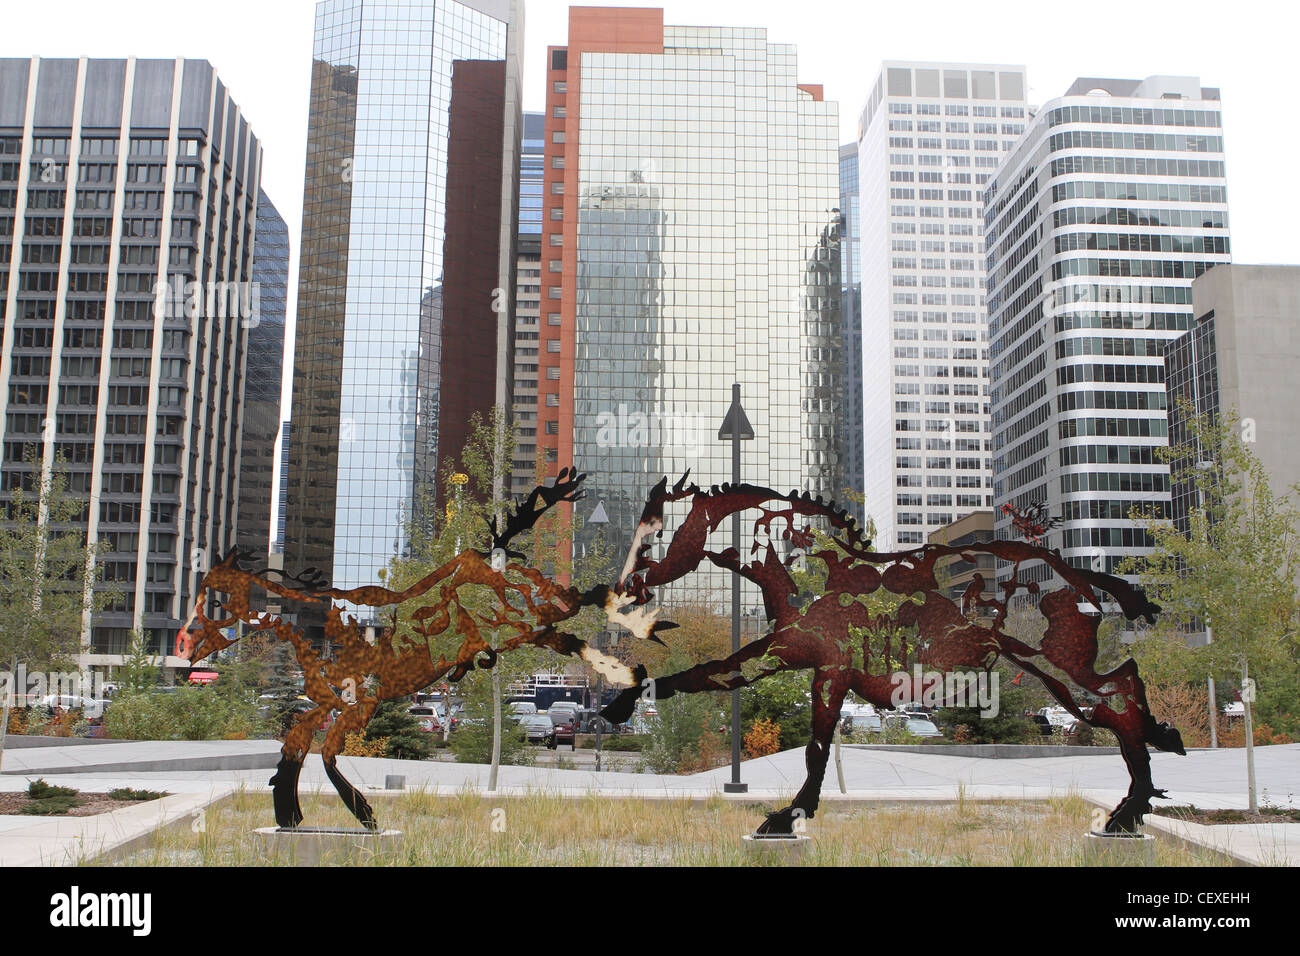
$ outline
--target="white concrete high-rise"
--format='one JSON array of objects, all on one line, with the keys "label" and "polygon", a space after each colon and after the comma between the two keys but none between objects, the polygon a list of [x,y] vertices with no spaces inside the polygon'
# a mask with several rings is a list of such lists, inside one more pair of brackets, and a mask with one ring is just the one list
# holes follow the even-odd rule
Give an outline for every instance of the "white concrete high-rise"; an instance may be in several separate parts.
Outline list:
[{"label": "white concrete high-rise", "polygon": [[988,367],[981,192],[1000,159],[1014,145],[1026,122],[1026,76],[1022,66],[939,63],[885,62],[860,119],[858,144],[861,235],[863,442],[866,514],[875,522],[878,549],[923,545],[928,534],[967,513],[991,506],[991,453],[987,375]]},{"label": "white concrete high-rise", "polygon": [[[1167,441],[1164,351],[1193,323],[1192,280],[1216,264],[1230,261],[1219,94],[1193,77],[1152,77],[1145,80],[1081,79],[1037,112],[1017,147],[1000,165],[985,194],[994,454],[994,504],[1023,508],[1041,502],[1064,523],[1046,541],[1076,565],[1112,571],[1123,556],[1143,553],[1150,544],[1128,516],[1134,504],[1168,513],[1169,471],[1154,455]],[[1051,581],[1050,569],[1041,565],[1021,569],[1020,580]],[[1008,516],[998,512],[998,537],[1013,537]]]}]

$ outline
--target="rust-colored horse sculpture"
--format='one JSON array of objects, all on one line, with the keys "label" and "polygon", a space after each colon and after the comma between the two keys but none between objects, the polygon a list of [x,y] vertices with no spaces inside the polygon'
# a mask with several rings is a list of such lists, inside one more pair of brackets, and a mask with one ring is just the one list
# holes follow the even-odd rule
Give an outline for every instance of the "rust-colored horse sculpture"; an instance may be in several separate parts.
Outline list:
[{"label": "rust-colored horse sculpture", "polygon": [[[238,551],[232,551],[203,578],[192,616],[177,636],[178,654],[194,663],[234,643],[221,631],[242,622],[246,633],[269,631],[292,647],[305,676],[305,694],[316,706],[300,715],[286,735],[278,768],[271,781],[276,819],[281,827],[295,827],[304,819],[298,800],[298,778],[314,736],[332,710],[339,714],[326,734],[321,754],[328,777],[351,812],[367,827],[376,827],[373,811],[364,796],[341,775],[336,762],[348,734],[363,731],[381,701],[405,697],[445,678],[457,682],[475,667],[492,668],[499,654],[527,645],[582,658],[616,684],[631,681],[629,668],[560,628],[587,606],[601,607],[609,619],[645,639],[672,625],[639,608],[622,609],[632,602],[602,585],[585,592],[553,582],[540,571],[513,561],[498,571],[489,562],[491,555],[467,550],[402,592],[373,586],[341,591],[326,587],[314,570],[295,577],[269,570],[253,571],[240,566]],[[387,635],[368,643],[363,628],[333,602],[378,608],[394,607],[430,593],[436,598],[409,614],[415,635],[428,639],[450,631],[462,637],[455,658],[433,657],[424,642],[397,647]],[[525,556],[508,548],[513,538],[530,529],[545,511],[562,501],[578,501],[583,474],[562,470],[554,485],[535,488],[498,530],[495,518],[489,524],[493,548],[516,560]],[[321,656],[300,628],[275,615],[254,610],[249,604],[255,587],[286,600],[323,606],[326,641],[337,649],[330,660]],[[474,584],[492,589],[496,603],[489,613],[472,613],[461,600],[460,589]],[[483,630],[514,633],[494,649],[483,637]],[[205,613],[210,593],[221,595],[215,620]],[[392,612],[395,633],[398,610]]]},{"label": "rust-colored horse sculpture", "polygon": [[[1109,815],[1106,831],[1134,831],[1150,808],[1150,798],[1166,795],[1153,787],[1147,746],[1184,754],[1179,731],[1153,719],[1135,663],[1130,658],[1107,674],[1095,672],[1102,592],[1113,598],[1126,618],[1152,621],[1159,608],[1121,578],[1071,566],[1058,552],[1020,541],[997,541],[962,547],[931,545],[912,551],[876,554],[846,513],[821,499],[744,484],[700,489],[683,478],[670,489],[664,478],[649,496],[617,589],[642,605],[654,596],[650,589],[684,578],[706,560],[759,585],[770,632],[727,657],[653,680],[653,697],[662,700],[675,694],[736,689],[783,670],[812,669],[813,737],[806,750],[807,779],[790,805],[769,815],[759,832],[789,833],[797,816],[811,818],[816,810],[834,730],[846,694],[851,690],[879,708],[920,699],[921,688],[906,677],[908,647],[890,647],[891,636],[915,625],[914,661],[933,669],[989,668],[999,656],[1037,677],[1065,708],[1081,720],[1085,716],[1067,681],[1097,700],[1086,722],[1115,732],[1132,780],[1127,796]],[[1036,596],[1039,585],[1017,580],[1021,564],[1033,560],[1045,562],[1066,585],[1042,595],[1039,606],[1048,626],[1037,648],[1003,631],[1012,597],[1022,591]],[[1013,565],[1011,577],[999,584],[1000,600],[983,598],[984,580],[977,574],[958,605],[943,595],[935,575],[936,560],[950,555],[972,561],[977,554],[990,554]],[[817,539],[824,545],[805,557],[825,565],[826,591],[800,607],[790,568],[795,555],[779,556],[782,540],[798,551],[815,548]],[[749,558],[732,549],[710,550],[706,539],[736,512],[756,511]],[[689,509],[659,561],[650,559],[650,538],[662,534],[665,504],[689,499]],[[630,718],[647,676],[638,666],[635,684],[601,713],[616,724]],[[880,593],[904,599],[892,616],[872,615],[861,599]],[[817,525],[827,534],[819,540],[812,531]]]}]

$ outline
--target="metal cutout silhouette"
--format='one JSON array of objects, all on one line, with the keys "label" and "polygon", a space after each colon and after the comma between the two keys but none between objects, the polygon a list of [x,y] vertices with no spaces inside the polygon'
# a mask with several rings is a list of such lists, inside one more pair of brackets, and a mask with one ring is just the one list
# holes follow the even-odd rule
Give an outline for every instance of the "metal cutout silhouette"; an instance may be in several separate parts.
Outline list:
[{"label": "metal cutout silhouette", "polygon": [[[746,484],[715,486],[706,491],[682,478],[670,488],[663,478],[650,493],[618,582],[582,591],[553,582],[509,547],[512,539],[530,529],[543,512],[562,501],[578,501],[584,476],[565,468],[552,486],[537,487],[509,516],[503,529],[489,523],[493,548],[516,560],[495,571],[485,554],[469,549],[403,592],[377,587],[332,590],[314,570],[295,576],[244,569],[235,550],[205,576],[191,618],[177,635],[178,654],[194,663],[232,643],[221,630],[242,621],[249,632],[269,631],[292,646],[306,677],[305,692],[317,707],[301,715],[287,734],[272,784],[276,822],[286,828],[302,823],[296,785],[313,736],[331,710],[339,713],[321,749],[327,775],[349,809],[366,827],[376,827],[373,809],[336,768],[347,733],[363,731],[381,700],[405,697],[444,678],[457,682],[473,669],[494,667],[498,654],[528,645],[580,657],[614,684],[630,685],[601,714],[617,724],[628,721],[648,685],[660,701],[678,693],[733,690],[783,670],[812,670],[813,735],[805,753],[808,777],[790,805],[768,815],[759,833],[791,833],[796,819],[815,816],[834,730],[846,693],[851,690],[878,707],[892,706],[900,685],[906,700],[918,698],[921,688],[898,678],[911,660],[934,670],[990,668],[999,656],[1040,679],[1054,698],[1078,719],[1114,731],[1131,778],[1129,792],[1108,817],[1107,832],[1133,832],[1162,791],[1154,788],[1146,745],[1185,754],[1179,731],[1152,718],[1135,662],[1131,658],[1106,674],[1095,671],[1099,617],[1082,611],[1080,605],[1101,611],[1100,592],[1113,598],[1127,619],[1153,619],[1160,609],[1122,578],[1069,565],[1058,552],[1023,541],[995,541],[960,547],[932,545],[909,551],[876,554],[845,511],[819,498]],[[645,608],[656,588],[683,579],[706,562],[749,579],[760,587],[769,632],[730,656],[651,680],[642,666],[633,670],[560,628],[586,607],[601,607],[609,620],[645,640],[675,625]],[[396,650],[388,640],[366,641],[363,629],[332,603],[389,608],[431,592],[439,599],[409,615],[416,633],[427,638],[451,631],[463,636],[456,657],[434,659],[422,644]],[[1037,647],[1004,633],[1010,602],[1019,592],[1038,596],[1038,584],[1017,580],[1021,564],[1044,561],[1066,584],[1039,599],[1048,626]],[[935,576],[936,560],[950,555],[972,561],[981,553],[1012,563],[1011,579],[999,583],[1000,599],[985,599],[983,576],[976,574],[957,605],[942,594]],[[332,660],[322,658],[296,625],[249,607],[255,586],[289,600],[324,604],[327,638],[340,648]],[[756,510],[748,556],[708,547],[708,537],[733,514]],[[791,569],[799,554],[826,567],[825,593],[801,604]],[[659,561],[649,557],[653,539],[663,535],[665,504],[686,501],[690,507]],[[498,600],[491,614],[475,615],[458,600],[458,590],[471,584],[490,587]],[[872,614],[860,599],[881,592],[907,598],[891,616]],[[482,638],[482,628],[515,632],[495,650]],[[1071,685],[1097,701],[1086,718]],[[211,594],[227,617],[211,620],[204,612]],[[916,627],[915,640],[893,639],[898,629]],[[992,611],[992,624],[980,625],[974,610]],[[820,548],[813,528],[826,532]]]},{"label": "metal cutout silhouette", "polygon": [[[731,690],[783,670],[812,669],[813,736],[806,750],[807,779],[790,805],[769,815],[759,833],[791,833],[795,818],[812,818],[817,808],[832,739],[846,693],[851,690],[877,707],[895,706],[900,672],[908,669],[909,649],[918,663],[939,670],[991,667],[999,656],[1039,678],[1055,699],[1079,720],[1114,731],[1131,777],[1129,792],[1108,817],[1107,832],[1133,832],[1150,810],[1150,798],[1166,796],[1153,786],[1147,747],[1185,754],[1179,731],[1152,718],[1135,662],[1130,658],[1109,673],[1096,673],[1098,615],[1085,614],[1079,604],[1102,610],[1096,590],[1112,596],[1127,619],[1153,619],[1160,609],[1122,578],[1069,565],[1058,552],[1020,541],[996,541],[960,547],[933,544],[911,551],[876,553],[856,528],[853,518],[830,502],[793,491],[788,495],[750,484],[715,486],[705,491],[682,477],[673,487],[663,478],[649,496],[617,588],[644,604],[653,597],[652,589],[681,579],[706,562],[738,573],[760,587],[770,633],[727,657],[652,680],[653,696],[659,701],[680,693]],[[1011,598],[1021,591],[1037,596],[1038,584],[1017,580],[1021,564],[1040,559],[1063,579],[1065,587],[1042,594],[1040,608],[1048,626],[1037,648],[1003,632]],[[942,594],[934,573],[936,560],[950,555],[973,561],[976,554],[990,554],[1013,564],[1011,579],[998,584],[1001,599],[983,598],[984,579],[977,573],[957,605]],[[711,550],[706,541],[733,513],[756,510],[749,558],[730,548]],[[796,583],[789,570],[800,552],[826,566],[825,593],[798,607]],[[659,561],[650,559],[651,538],[662,535],[665,504],[687,500],[690,506]],[[890,618],[872,615],[860,599],[881,591],[910,598]],[[643,690],[637,685],[623,692],[602,714],[616,723],[629,719]],[[891,647],[891,636],[901,626],[918,630],[913,646]],[[1087,719],[1070,684],[1098,699]],[[910,677],[902,683],[904,700],[918,699],[920,689]],[[994,612],[991,625],[982,627],[970,612],[978,608]],[[821,524],[830,544],[815,550],[814,524]],[[791,555],[779,556],[777,541],[790,542]],[[649,680],[642,667],[634,672],[638,685]]]},{"label": "metal cutout silhouette", "polygon": [[[255,571],[241,567],[239,551],[233,550],[204,576],[191,617],[177,635],[177,655],[195,662],[234,643],[222,631],[242,621],[247,633],[269,631],[292,647],[305,676],[305,695],[317,706],[298,716],[285,738],[277,770],[271,781],[277,825],[292,828],[304,820],[298,798],[298,778],[315,734],[331,710],[339,713],[326,735],[321,752],[327,776],[351,812],[369,829],[377,826],[372,809],[365,797],[341,775],[336,762],[349,733],[363,732],[381,701],[405,697],[444,679],[457,682],[474,668],[492,668],[499,654],[527,645],[581,657],[616,684],[630,682],[631,670],[560,627],[587,606],[602,607],[608,619],[644,639],[674,625],[656,620],[656,612],[624,608],[632,602],[601,585],[584,592],[556,583],[537,570],[518,563],[525,555],[509,548],[512,540],[532,527],[543,513],[562,501],[580,500],[583,476],[565,468],[552,486],[538,486],[513,510],[500,530],[494,517],[488,524],[494,550],[500,549],[510,561],[499,572],[489,563],[491,555],[468,549],[402,592],[376,586],[345,590],[327,588],[320,573],[312,569],[294,577],[266,569]],[[463,636],[455,658],[433,658],[424,643],[396,649],[387,638],[368,643],[363,627],[333,604],[337,601],[378,608],[393,607],[432,592],[438,600],[409,614],[415,634],[428,639],[450,631]],[[279,616],[252,610],[249,598],[256,587],[287,600],[324,605],[326,639],[338,649],[331,659],[324,659],[298,627]],[[471,584],[492,588],[498,601],[490,614],[478,615],[465,608],[457,592]],[[515,632],[494,650],[483,637],[483,630]],[[212,619],[204,613],[211,594],[225,616]],[[509,581],[507,571],[525,580]]]}]

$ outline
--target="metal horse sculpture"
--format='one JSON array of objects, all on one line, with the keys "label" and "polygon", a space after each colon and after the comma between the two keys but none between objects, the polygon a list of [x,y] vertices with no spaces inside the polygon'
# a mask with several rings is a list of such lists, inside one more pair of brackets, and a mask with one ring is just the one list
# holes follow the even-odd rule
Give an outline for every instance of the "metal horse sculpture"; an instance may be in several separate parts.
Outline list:
[{"label": "metal horse sculpture", "polygon": [[[275,816],[280,827],[295,827],[304,819],[298,800],[298,778],[315,734],[331,711],[339,713],[326,735],[321,752],[327,776],[351,812],[368,828],[376,828],[374,813],[364,796],[341,775],[336,762],[348,734],[363,731],[381,701],[405,697],[443,679],[458,681],[475,667],[492,668],[499,654],[527,645],[579,656],[615,683],[629,683],[632,675],[627,667],[559,628],[589,606],[601,607],[611,621],[646,639],[671,625],[640,608],[622,609],[632,602],[602,585],[585,592],[553,582],[540,571],[518,563],[525,555],[508,549],[512,539],[530,529],[544,512],[561,501],[578,501],[583,475],[564,469],[553,486],[535,488],[498,529],[495,517],[489,524],[493,546],[515,560],[498,572],[489,563],[490,555],[468,549],[404,591],[369,586],[344,591],[326,587],[315,570],[292,578],[277,571],[242,569],[235,549],[205,575],[190,619],[177,636],[177,653],[194,663],[234,642],[221,631],[242,621],[246,633],[267,631],[291,645],[305,675],[305,693],[316,706],[300,715],[286,735],[276,773],[271,780]],[[409,614],[415,634],[427,640],[450,630],[463,637],[455,658],[433,657],[424,641],[399,648],[384,635],[370,644],[355,618],[346,617],[333,601],[378,608],[395,607],[427,593],[436,598]],[[299,628],[277,616],[251,609],[250,596],[256,586],[287,600],[323,605],[326,638],[338,651],[325,660]],[[473,585],[488,587],[496,594],[496,603],[489,614],[474,614],[461,602],[460,588]],[[210,592],[222,595],[217,604],[225,616],[210,620],[205,612]],[[483,638],[483,630],[514,633],[495,649]],[[395,634],[398,611],[392,612]]]},{"label": "metal horse sculpture", "polygon": [[[1058,552],[1019,541],[997,541],[962,547],[931,545],[912,551],[876,554],[845,512],[818,498],[745,484],[700,489],[683,477],[670,489],[665,478],[654,488],[645,507],[617,589],[640,605],[653,598],[652,588],[682,579],[705,561],[737,573],[760,587],[770,632],[730,656],[653,680],[653,695],[660,700],[682,693],[736,689],[783,670],[812,669],[812,739],[806,750],[807,779],[790,805],[769,815],[760,833],[790,833],[797,817],[811,818],[816,810],[833,735],[845,695],[851,690],[878,707],[896,706],[909,648],[889,646],[898,629],[916,626],[915,662],[938,669],[989,668],[999,656],[1037,677],[1066,709],[1082,720],[1085,715],[1066,680],[1098,700],[1086,722],[1115,732],[1131,777],[1129,793],[1108,817],[1107,832],[1133,832],[1150,810],[1150,798],[1166,796],[1153,786],[1146,743],[1165,751],[1185,753],[1178,730],[1153,720],[1135,663],[1130,658],[1107,674],[1095,671],[1101,590],[1115,599],[1126,618],[1152,621],[1159,608],[1121,578],[1069,565]],[[1040,606],[1048,626],[1037,648],[1003,631],[1011,598],[1020,591],[1037,594],[1038,584],[1017,580],[1022,562],[1044,561],[1066,584],[1041,596]],[[1013,563],[1011,578],[999,584],[1000,601],[983,598],[984,579],[979,574],[964,593],[960,607],[942,594],[935,575],[936,560],[950,555],[969,560],[982,553]],[[778,540],[800,550],[816,548],[813,526],[821,526],[829,543],[805,556],[826,566],[826,592],[800,607],[790,567],[794,556],[779,556]],[[750,555],[709,549],[706,539],[736,512],[756,511]],[[689,499],[689,510],[659,561],[649,559],[650,537],[662,535],[665,504]],[[601,714],[617,724],[630,718],[647,676],[643,667],[636,668],[637,685],[623,692]],[[904,599],[892,616],[872,614],[861,599],[882,591]],[[977,608],[992,613],[992,623],[984,627],[974,619]],[[918,688],[902,680],[903,700],[916,699]],[[1097,615],[1080,611],[1080,605],[1095,607]]]}]

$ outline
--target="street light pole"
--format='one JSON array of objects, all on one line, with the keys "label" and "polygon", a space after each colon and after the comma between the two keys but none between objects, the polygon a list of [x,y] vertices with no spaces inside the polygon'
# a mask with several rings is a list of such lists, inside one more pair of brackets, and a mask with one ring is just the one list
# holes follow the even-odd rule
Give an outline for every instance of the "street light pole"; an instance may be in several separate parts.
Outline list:
[{"label": "street light pole", "polygon": [[[744,412],[741,402],[739,383],[733,383],[731,405],[717,437],[721,440],[730,440],[732,445],[732,485],[739,484],[741,461],[740,441],[754,439],[754,432]],[[741,708],[740,689],[732,689],[731,712],[731,781],[723,785],[725,793],[747,793],[748,787],[740,779],[741,733]],[[740,649],[740,575],[733,571],[732,590],[732,654],[738,653]],[[740,556],[740,515],[738,511],[732,515],[732,548]]]},{"label": "street light pole", "polygon": [[[598,672],[597,679],[596,700],[594,709],[596,713],[595,720],[596,731],[595,752],[595,771],[600,773],[602,766],[603,718],[599,715],[602,708],[603,686],[603,675]],[[588,522],[597,525],[601,534],[603,544],[605,531],[609,522],[608,516],[605,510],[603,500],[600,500]],[[605,648],[596,648],[603,651]]]}]

